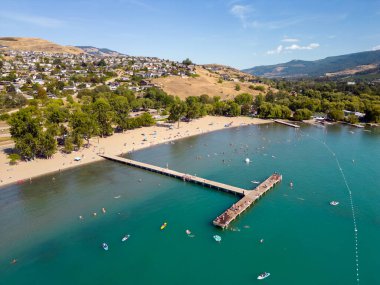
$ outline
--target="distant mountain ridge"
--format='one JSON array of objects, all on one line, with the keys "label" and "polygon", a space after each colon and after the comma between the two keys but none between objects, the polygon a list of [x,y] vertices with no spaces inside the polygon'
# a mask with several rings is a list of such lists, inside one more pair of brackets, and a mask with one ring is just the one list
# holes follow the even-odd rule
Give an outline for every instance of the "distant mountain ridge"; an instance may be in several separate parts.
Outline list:
[{"label": "distant mountain ridge", "polygon": [[349,76],[363,74],[379,73],[380,61],[380,50],[368,51],[344,55],[328,57],[324,59],[313,61],[293,60],[289,62],[273,65],[263,66],[259,66],[243,70],[245,72],[253,75],[271,78],[290,78],[313,77],[317,77],[326,76],[330,77]]},{"label": "distant mountain ridge", "polygon": [[125,55],[116,51],[111,50],[107,48],[99,48],[91,46],[76,46],[76,48],[78,48],[84,51],[85,53],[90,54],[96,56],[116,56]]}]

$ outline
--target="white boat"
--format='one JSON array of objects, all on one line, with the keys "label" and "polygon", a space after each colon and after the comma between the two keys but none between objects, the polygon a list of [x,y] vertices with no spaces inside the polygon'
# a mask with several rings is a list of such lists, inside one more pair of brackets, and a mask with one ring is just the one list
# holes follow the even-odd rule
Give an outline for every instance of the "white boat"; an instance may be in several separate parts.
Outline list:
[{"label": "white boat", "polygon": [[253,180],[255,181],[251,181],[251,183],[256,184],[260,184],[260,181]]},{"label": "white boat", "polygon": [[187,229],[186,232],[187,235],[190,235],[191,233],[191,231]]},{"label": "white boat", "polygon": [[270,273],[266,272],[265,272],[261,274],[256,278],[259,280],[265,279],[266,278],[270,276]]},{"label": "white boat", "polygon": [[218,235],[214,235],[213,237],[215,241],[219,242],[223,239]]},{"label": "white boat", "polygon": [[108,247],[107,243],[102,243],[102,248],[106,251],[108,251],[109,247]]},{"label": "white boat", "polygon": [[122,238],[122,242],[123,242],[129,239],[130,235],[126,235]]},{"label": "white boat", "polygon": [[246,158],[245,161],[248,165],[250,163],[250,159],[248,158]]},{"label": "white boat", "polygon": [[339,202],[335,201],[331,201],[330,204],[330,205],[335,206],[339,205]]}]

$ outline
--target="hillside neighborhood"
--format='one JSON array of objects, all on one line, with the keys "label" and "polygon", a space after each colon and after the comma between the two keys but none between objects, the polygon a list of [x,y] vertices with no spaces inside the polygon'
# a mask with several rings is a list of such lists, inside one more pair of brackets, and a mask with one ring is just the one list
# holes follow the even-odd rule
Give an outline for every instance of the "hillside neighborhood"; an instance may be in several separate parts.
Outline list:
[{"label": "hillside neighborhood", "polygon": [[49,98],[61,97],[69,94],[74,95],[81,89],[94,87],[101,84],[107,84],[112,91],[121,85],[126,84],[130,90],[137,92],[153,86],[147,80],[164,76],[195,76],[194,65],[187,65],[180,63],[148,57],[132,57],[128,56],[106,57],[101,58],[87,54],[73,55],[75,54],[51,54],[43,52],[25,51],[12,51],[0,52],[3,59],[2,69],[0,85],[0,91],[13,90],[18,94],[22,95],[27,99],[32,99],[38,97],[38,89],[42,88],[46,91]]}]

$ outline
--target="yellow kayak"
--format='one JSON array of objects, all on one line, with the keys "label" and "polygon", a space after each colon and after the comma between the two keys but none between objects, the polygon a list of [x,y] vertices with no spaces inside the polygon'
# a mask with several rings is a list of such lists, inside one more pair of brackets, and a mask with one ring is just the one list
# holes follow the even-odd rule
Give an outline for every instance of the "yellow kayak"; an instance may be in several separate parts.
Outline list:
[{"label": "yellow kayak", "polygon": [[162,230],[165,229],[166,225],[167,227],[167,222],[164,222],[164,224],[162,224],[160,229]]}]

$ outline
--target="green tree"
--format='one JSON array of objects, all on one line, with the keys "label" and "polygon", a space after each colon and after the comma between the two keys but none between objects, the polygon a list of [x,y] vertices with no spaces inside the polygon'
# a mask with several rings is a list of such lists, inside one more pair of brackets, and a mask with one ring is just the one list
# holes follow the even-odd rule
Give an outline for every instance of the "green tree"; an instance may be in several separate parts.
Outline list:
[{"label": "green tree", "polygon": [[213,103],[212,97],[211,99],[210,96],[206,94],[202,94],[199,98],[199,101],[203,104],[209,104]]},{"label": "green tree", "polygon": [[253,96],[251,94],[245,93],[244,93],[237,95],[234,100],[237,104],[242,105],[246,104],[251,105],[253,104]]},{"label": "green tree", "polygon": [[261,106],[261,104],[265,102],[265,99],[263,95],[261,94],[260,94],[255,97],[254,106],[257,108]]},{"label": "green tree", "polygon": [[194,119],[201,117],[202,114],[201,109],[202,105],[199,101],[199,98],[194,96],[190,96],[186,98],[187,110],[185,115],[187,119],[191,120]]},{"label": "green tree", "polygon": [[73,144],[73,140],[71,136],[70,136],[66,137],[66,138],[64,142],[64,147],[63,151],[66,153],[71,153],[74,149]]},{"label": "green tree", "polygon": [[293,119],[297,121],[307,120],[311,118],[312,112],[310,110],[306,109],[298,109],[294,112],[293,117]]},{"label": "green tree", "polygon": [[47,98],[47,93],[45,89],[43,87],[39,86],[37,88],[37,94],[35,98],[38,99],[42,100],[46,100],[48,97]]},{"label": "green tree", "polygon": [[42,129],[41,124],[41,119],[37,112],[34,112],[33,108],[24,108],[15,113],[13,113],[8,121],[10,127],[10,131],[12,138],[17,139],[22,138],[28,134],[37,139]]},{"label": "green tree", "polygon": [[23,95],[16,93],[6,93],[8,94],[0,95],[0,101],[3,101],[3,104],[5,108],[18,108],[26,105],[27,104],[27,100],[26,99]]},{"label": "green tree", "polygon": [[171,121],[178,122],[178,129],[179,127],[180,120],[182,117],[186,112],[187,108],[186,103],[182,102],[178,102],[174,104],[173,104],[170,109],[169,120]]},{"label": "green tree", "polygon": [[44,158],[50,158],[56,152],[57,146],[57,142],[55,138],[50,131],[45,131],[40,134],[38,138],[37,145],[37,155]]},{"label": "green tree", "polygon": [[45,110],[45,116],[47,120],[47,122],[51,123],[55,123],[58,124],[67,121],[68,117],[69,117],[69,113],[68,109],[54,102],[54,103],[49,103]]},{"label": "green tree", "polygon": [[98,61],[96,65],[100,67],[104,67],[108,65],[107,64],[104,59],[103,57],[99,62]]},{"label": "green tree", "polygon": [[114,114],[109,103],[106,99],[102,98],[98,98],[92,105],[91,108],[93,116],[99,127],[98,132],[99,130],[99,135],[103,137],[111,135],[113,132],[112,123],[114,115]]},{"label": "green tree", "polygon": [[118,129],[123,130],[127,129],[127,122],[129,115],[130,106],[127,98],[123,96],[118,96],[113,99],[110,102],[115,113],[114,119]]},{"label": "green tree", "polygon": [[187,66],[192,65],[193,64],[191,60],[188,58],[187,58],[181,62],[183,63],[183,64]]},{"label": "green tree", "polygon": [[230,107],[229,106],[226,102],[222,101],[216,101],[213,105],[213,111],[215,115],[222,116],[227,114],[229,110]]},{"label": "green tree", "polygon": [[94,135],[98,133],[98,126],[95,121],[93,117],[89,114],[81,111],[82,110],[76,110],[78,111],[74,111],[69,120],[69,125],[71,126],[73,143],[74,143],[79,147],[81,147],[83,138],[84,139],[86,139],[88,144],[89,144],[89,139]]},{"label": "green tree", "polygon": [[380,121],[380,104],[375,104],[377,105],[372,105],[368,106],[366,110],[365,111],[366,114],[364,119],[368,122],[372,122],[379,123]]},{"label": "green tree", "polygon": [[32,159],[37,156],[37,151],[38,137],[34,137],[31,133],[27,133],[23,136],[15,139],[15,148],[20,154],[23,158],[28,159]]},{"label": "green tree", "polygon": [[73,104],[74,104],[74,101],[72,95],[68,94],[66,97],[68,103]]},{"label": "green tree", "polygon": [[150,126],[155,124],[155,121],[151,114],[147,112],[145,112],[137,118],[139,126],[146,127]]},{"label": "green tree", "polygon": [[329,120],[336,121],[340,121],[344,119],[344,112],[341,110],[336,109],[332,109],[327,112],[327,117]]},{"label": "green tree", "polygon": [[227,105],[229,105],[229,109],[226,115],[232,116],[233,117],[240,116],[241,114],[241,107],[236,103],[232,101]]},{"label": "green tree", "polygon": [[344,121],[347,122],[351,124],[355,124],[359,123],[359,121],[358,117],[352,114],[351,114],[344,118]]},{"label": "green tree", "polygon": [[252,110],[252,105],[250,104],[243,104],[241,107],[241,114],[245,116],[247,116],[251,114]]}]

